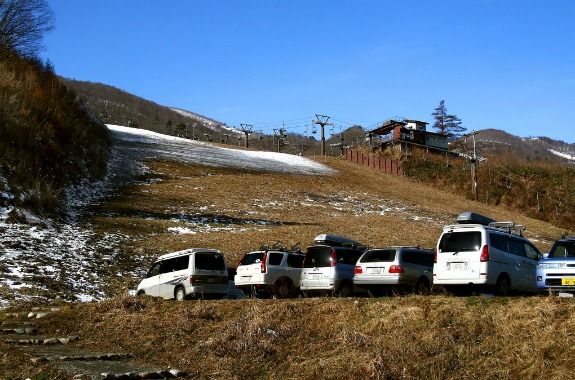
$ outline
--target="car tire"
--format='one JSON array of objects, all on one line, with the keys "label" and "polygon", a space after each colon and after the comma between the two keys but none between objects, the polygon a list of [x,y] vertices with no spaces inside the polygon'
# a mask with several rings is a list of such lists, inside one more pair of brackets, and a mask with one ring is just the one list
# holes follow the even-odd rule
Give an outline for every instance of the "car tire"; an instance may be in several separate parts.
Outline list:
[{"label": "car tire", "polygon": [[353,295],[353,284],[347,281],[341,284],[335,295],[339,297],[352,297]]},{"label": "car tire", "polygon": [[174,299],[177,301],[183,301],[186,299],[186,295],[185,290],[182,286],[178,286],[175,290],[174,295]]},{"label": "car tire", "polygon": [[495,291],[496,295],[503,297],[506,297],[510,295],[511,289],[511,282],[507,274],[501,274],[496,282],[496,286]]},{"label": "car tire", "polygon": [[293,293],[293,283],[287,278],[283,277],[279,279],[278,280],[274,286],[273,293],[274,298],[279,299],[283,299],[291,297]]},{"label": "car tire", "polygon": [[142,297],[146,295],[145,292],[146,291],[141,290],[137,292],[136,295],[138,297]]},{"label": "car tire", "polygon": [[414,290],[415,293],[419,295],[429,295],[431,292],[431,286],[429,280],[425,277],[421,277],[416,284]]}]

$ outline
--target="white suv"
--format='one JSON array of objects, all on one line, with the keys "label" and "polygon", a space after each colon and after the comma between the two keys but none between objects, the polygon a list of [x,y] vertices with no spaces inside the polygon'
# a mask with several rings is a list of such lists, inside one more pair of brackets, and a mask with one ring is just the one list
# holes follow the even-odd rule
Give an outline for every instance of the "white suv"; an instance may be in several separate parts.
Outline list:
[{"label": "white suv", "polygon": [[259,298],[273,297],[278,298],[283,298],[294,297],[298,295],[300,286],[300,281],[304,257],[301,253],[272,250],[256,251],[246,253],[238,264],[234,278],[235,285],[249,295]]},{"label": "white suv", "polygon": [[198,298],[223,298],[227,296],[229,287],[228,280],[228,270],[223,255],[216,249],[193,248],[160,256],[151,267],[146,276],[138,286],[136,295],[148,295],[167,299],[172,298],[181,301],[189,297]]},{"label": "white suv", "polygon": [[513,290],[531,292],[537,292],[535,272],[538,261],[542,256],[536,247],[528,240],[522,236],[523,226],[518,226],[511,222],[495,222],[491,219],[475,213],[466,212],[459,215],[457,219],[459,224],[445,226],[437,244],[435,255],[435,263],[433,271],[433,283],[437,285],[443,285],[447,291],[457,294],[467,293],[474,289],[494,289],[496,294],[506,296]]}]

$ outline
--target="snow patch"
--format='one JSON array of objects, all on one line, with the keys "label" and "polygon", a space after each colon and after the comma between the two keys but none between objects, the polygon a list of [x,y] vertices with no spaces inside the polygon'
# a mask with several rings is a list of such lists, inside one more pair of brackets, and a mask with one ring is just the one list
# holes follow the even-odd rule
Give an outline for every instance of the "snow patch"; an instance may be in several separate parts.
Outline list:
[{"label": "snow patch", "polygon": [[573,155],[566,153],[560,152],[552,149],[548,149],[550,153],[551,153],[562,158],[572,161],[575,161],[575,155]]}]

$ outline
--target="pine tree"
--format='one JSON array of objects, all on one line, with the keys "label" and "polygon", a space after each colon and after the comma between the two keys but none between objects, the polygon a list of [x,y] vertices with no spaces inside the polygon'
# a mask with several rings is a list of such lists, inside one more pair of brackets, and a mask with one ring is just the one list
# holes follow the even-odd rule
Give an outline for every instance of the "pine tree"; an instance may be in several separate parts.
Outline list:
[{"label": "pine tree", "polygon": [[460,118],[455,115],[446,115],[445,122],[447,134],[449,140],[455,140],[461,137],[466,130],[466,127],[461,126],[462,122]]},{"label": "pine tree", "polygon": [[461,119],[455,115],[446,113],[447,111],[444,100],[441,100],[439,106],[435,108],[432,114],[435,120],[433,126],[438,132],[447,136],[448,140],[452,141],[461,137],[466,128],[461,125],[462,123]]},{"label": "pine tree", "polygon": [[437,133],[446,134],[446,127],[445,120],[447,116],[447,109],[446,109],[444,100],[441,100],[439,106],[435,108],[433,113],[432,114],[435,120],[433,127],[439,132]]}]

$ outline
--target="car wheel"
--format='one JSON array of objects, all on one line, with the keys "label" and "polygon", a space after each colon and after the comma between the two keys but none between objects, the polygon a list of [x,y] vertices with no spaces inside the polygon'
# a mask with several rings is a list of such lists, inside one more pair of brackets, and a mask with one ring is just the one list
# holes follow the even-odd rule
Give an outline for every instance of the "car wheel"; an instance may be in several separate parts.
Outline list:
[{"label": "car wheel", "polygon": [[429,295],[431,291],[431,287],[428,279],[424,277],[421,277],[415,286],[415,293],[421,295]]},{"label": "car wheel", "polygon": [[137,292],[136,295],[138,297],[146,296],[145,295],[145,291],[141,290]]},{"label": "car wheel", "polygon": [[186,295],[185,290],[184,288],[180,286],[181,287],[177,287],[175,291],[175,297],[174,297],[176,301],[183,301],[186,299]]},{"label": "car wheel", "polygon": [[283,299],[288,298],[292,295],[293,289],[293,285],[289,279],[285,278],[280,278],[276,283],[274,287],[274,298]]},{"label": "car wheel", "polygon": [[509,296],[511,288],[510,285],[510,281],[509,277],[505,274],[501,274],[496,283],[496,295],[504,297]]},{"label": "car wheel", "polygon": [[353,286],[352,284],[348,282],[343,282],[340,287],[336,293],[337,296],[342,297],[351,297],[353,294]]}]

